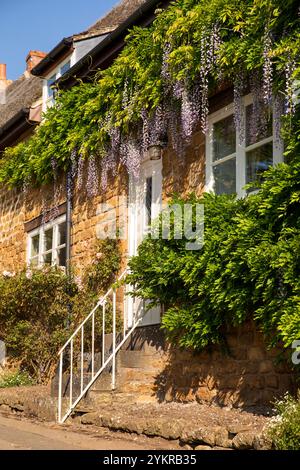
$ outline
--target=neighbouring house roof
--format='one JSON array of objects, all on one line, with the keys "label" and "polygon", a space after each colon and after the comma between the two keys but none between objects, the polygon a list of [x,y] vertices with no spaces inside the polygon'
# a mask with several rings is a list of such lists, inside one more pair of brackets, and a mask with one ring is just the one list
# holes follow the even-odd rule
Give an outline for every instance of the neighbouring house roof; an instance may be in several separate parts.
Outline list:
[{"label": "neighbouring house roof", "polygon": [[23,75],[18,79],[11,83],[6,89],[6,104],[0,104],[0,128],[16,114],[23,108],[29,107],[42,96],[42,80],[29,74],[27,76]]},{"label": "neighbouring house roof", "polygon": [[36,76],[40,77],[48,73],[52,68],[57,63],[61,61],[70,54],[73,50],[73,36],[64,38],[46,55],[44,59],[39,62],[32,70],[31,73]]},{"label": "neighbouring house roof", "polygon": [[149,2],[149,0],[122,0],[118,5],[111,10],[104,16],[98,20],[85,31],[73,35],[67,38],[65,38],[53,48],[41,62],[35,67],[32,70],[33,75],[40,76],[44,76],[52,69],[54,65],[58,63],[72,51],[74,42],[81,41],[94,37],[107,35],[114,31],[123,23],[140,7],[144,4]]},{"label": "neighbouring house roof", "polygon": [[7,145],[11,145],[16,137],[15,133],[17,129],[20,136],[21,130],[26,130],[29,124],[31,127],[39,122],[38,118],[31,119],[31,108],[42,96],[42,79],[33,76],[27,72],[26,73],[6,87],[5,100],[5,104],[0,104],[0,151],[4,149]]},{"label": "neighbouring house roof", "polygon": [[[69,70],[65,75],[57,80],[56,85],[63,89],[67,89],[75,85],[79,78],[82,80],[86,79],[98,69],[105,69],[111,64],[125,45],[125,39],[130,29],[134,26],[141,26],[145,27],[152,23],[155,17],[155,10],[159,7],[165,8],[169,5],[171,0],[124,0],[110,12],[114,15],[114,10],[120,13],[116,16],[121,22],[119,26],[110,33],[97,45],[87,54],[75,64]],[[123,15],[121,21],[121,10]],[[107,16],[102,19],[106,21]]]}]

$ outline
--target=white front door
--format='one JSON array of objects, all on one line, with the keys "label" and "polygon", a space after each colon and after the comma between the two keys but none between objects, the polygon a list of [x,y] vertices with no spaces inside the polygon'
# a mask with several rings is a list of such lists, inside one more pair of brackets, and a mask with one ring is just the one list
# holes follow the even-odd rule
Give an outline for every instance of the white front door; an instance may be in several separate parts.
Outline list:
[{"label": "white front door", "polygon": [[[134,257],[137,253],[138,247],[149,231],[152,221],[157,218],[161,210],[162,202],[162,160],[149,160],[142,161],[139,179],[137,180],[130,176],[129,197],[129,255]],[[143,317],[142,326],[161,323],[161,307],[156,307],[151,309],[145,313],[147,305],[139,299],[135,298],[129,298],[128,312],[129,316],[128,321],[130,327],[132,324],[133,316],[136,318]]]}]

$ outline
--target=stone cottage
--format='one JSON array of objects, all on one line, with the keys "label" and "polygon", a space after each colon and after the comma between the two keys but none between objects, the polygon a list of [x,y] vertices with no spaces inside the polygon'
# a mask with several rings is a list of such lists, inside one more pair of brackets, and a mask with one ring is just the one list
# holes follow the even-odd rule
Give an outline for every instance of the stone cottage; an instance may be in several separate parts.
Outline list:
[{"label": "stone cottage", "polygon": [[[21,270],[26,264],[37,266],[55,264],[65,267],[69,262],[77,274],[93,259],[95,240],[116,227],[120,233],[124,269],[129,257],[134,255],[146,231],[172,193],[184,195],[193,192],[199,195],[205,190],[214,190],[218,193],[236,192],[240,196],[245,195],[244,186],[253,180],[260,168],[282,161],[284,149],[274,144],[276,121],[274,117],[266,134],[254,142],[249,134],[243,147],[238,143],[233,114],[233,88],[231,84],[225,84],[209,98],[208,130],[205,136],[199,127],[194,133],[184,153],[184,157],[175,154],[170,141],[167,145],[149,149],[148,156],[142,162],[138,179],[132,179],[120,163],[116,176],[109,174],[107,189],[91,197],[75,187],[69,213],[65,174],[53,185],[34,189],[28,188],[22,193],[1,188],[0,195],[0,272]],[[123,390],[152,395],[161,400],[201,400],[229,405],[253,405],[270,403],[274,396],[286,391],[291,385],[291,373],[274,362],[275,353],[266,351],[261,336],[250,323],[227,334],[231,353],[228,357],[218,348],[198,354],[173,349],[167,344],[159,327],[161,310],[154,307],[144,316],[143,320],[123,345],[119,355],[119,374]],[[0,106],[0,151],[27,138],[41,119],[41,108],[44,112],[55,101],[55,87],[68,90],[79,79],[86,81],[97,71],[109,67],[122,49],[129,29],[136,25],[147,27],[154,19],[156,6],[167,8],[169,2],[134,0],[123,0],[120,4],[86,31],[64,39],[46,55],[36,52],[30,52],[27,63],[35,62],[17,82],[7,83],[2,65],[0,83],[4,83],[5,97]],[[252,94],[247,92],[243,100],[243,114],[247,120],[251,112]],[[135,307],[131,305],[131,316],[135,314]]]}]

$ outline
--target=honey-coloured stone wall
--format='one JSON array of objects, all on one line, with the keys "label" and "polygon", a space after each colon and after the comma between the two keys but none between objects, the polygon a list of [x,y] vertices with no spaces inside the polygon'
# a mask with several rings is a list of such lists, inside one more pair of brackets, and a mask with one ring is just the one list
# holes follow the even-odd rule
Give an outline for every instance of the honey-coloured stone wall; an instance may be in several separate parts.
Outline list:
[{"label": "honey-coloured stone wall", "polygon": [[168,343],[162,330],[157,326],[138,328],[122,349],[119,361],[119,370],[121,381],[121,389],[125,392],[134,392],[151,396],[157,401],[202,402],[211,403],[232,407],[271,406],[275,398],[283,396],[287,391],[294,392],[296,383],[294,375],[287,362],[282,362],[282,352],[276,349],[268,350],[262,335],[252,321],[248,321],[239,327],[231,328],[224,335],[228,347],[213,346],[200,352],[184,350],[174,347]]}]

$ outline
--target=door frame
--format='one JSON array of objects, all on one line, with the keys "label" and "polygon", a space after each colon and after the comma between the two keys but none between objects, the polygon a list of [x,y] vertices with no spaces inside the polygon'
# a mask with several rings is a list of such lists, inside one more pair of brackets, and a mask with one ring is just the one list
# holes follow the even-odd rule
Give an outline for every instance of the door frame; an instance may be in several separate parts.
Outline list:
[{"label": "door frame", "polygon": [[[158,160],[151,160],[148,157],[141,162],[140,174],[138,178],[134,178],[133,176],[129,176],[129,195],[128,228],[128,251],[129,257],[135,256],[139,245],[147,233],[146,221],[147,217],[147,210],[145,201],[146,197],[146,192],[147,178],[152,177],[151,194],[151,221],[155,220],[161,211],[162,207],[162,157]],[[161,320],[161,306],[151,309],[144,315],[144,311],[146,307],[144,302],[137,298],[127,296],[128,302],[127,306],[128,318],[128,327],[133,326],[133,316],[143,315],[141,326],[158,325]],[[128,291],[130,290],[128,285]]]}]

